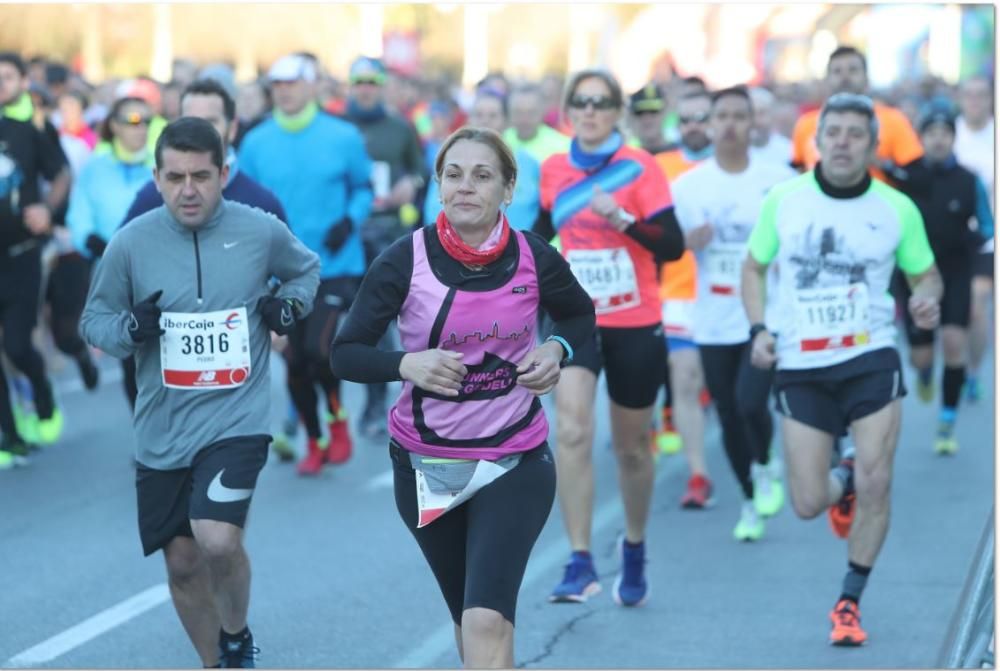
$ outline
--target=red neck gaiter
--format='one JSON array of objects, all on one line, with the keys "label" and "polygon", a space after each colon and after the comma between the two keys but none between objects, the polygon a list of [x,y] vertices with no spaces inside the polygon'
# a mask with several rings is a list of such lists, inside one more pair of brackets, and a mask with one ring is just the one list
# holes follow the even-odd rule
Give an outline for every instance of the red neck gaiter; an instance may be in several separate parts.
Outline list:
[{"label": "red neck gaiter", "polygon": [[438,237],[446,253],[460,263],[471,266],[485,266],[498,260],[506,248],[510,235],[510,227],[506,215],[501,213],[501,230],[499,240],[495,245],[485,250],[475,249],[464,242],[447,219],[445,212],[441,210],[436,221],[436,229]]}]

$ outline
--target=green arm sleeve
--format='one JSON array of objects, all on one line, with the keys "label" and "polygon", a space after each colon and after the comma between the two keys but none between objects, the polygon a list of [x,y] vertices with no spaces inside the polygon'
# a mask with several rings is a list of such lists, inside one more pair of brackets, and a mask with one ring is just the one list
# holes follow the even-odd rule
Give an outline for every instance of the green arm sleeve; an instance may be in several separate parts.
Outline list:
[{"label": "green arm sleeve", "polygon": [[935,260],[928,240],[924,223],[919,211],[914,203],[907,197],[901,194],[895,198],[893,204],[900,218],[901,228],[900,242],[896,251],[896,258],[897,264],[907,275],[919,275],[926,271],[934,264]]},{"label": "green arm sleeve", "polygon": [[756,262],[762,265],[767,265],[771,263],[779,251],[779,243],[776,224],[777,212],[780,201],[773,190],[764,199],[759,217],[751,233],[748,243],[749,254]]}]

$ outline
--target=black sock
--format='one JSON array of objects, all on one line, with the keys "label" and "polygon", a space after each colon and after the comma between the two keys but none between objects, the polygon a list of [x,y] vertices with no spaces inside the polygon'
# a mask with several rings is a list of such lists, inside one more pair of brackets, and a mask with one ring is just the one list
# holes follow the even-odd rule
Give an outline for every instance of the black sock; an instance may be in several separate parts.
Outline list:
[{"label": "black sock", "polygon": [[245,626],[240,632],[233,634],[228,633],[224,629],[220,628],[220,642],[226,643],[229,642],[242,642],[250,637],[250,632],[248,626]]},{"label": "black sock", "polygon": [[933,372],[933,368],[929,368],[923,369],[918,369],[917,373],[919,379],[922,384],[926,385],[930,383],[932,379]]},{"label": "black sock", "polygon": [[857,604],[859,603],[862,593],[865,588],[872,567],[866,567],[849,561],[849,569],[844,578],[841,596],[840,597],[841,601],[845,599]]},{"label": "black sock", "polygon": [[644,544],[644,540],[637,543],[632,543],[626,539],[624,539],[624,546],[628,549],[636,549],[642,547]]},{"label": "black sock", "polygon": [[946,408],[957,409],[961,395],[961,391],[965,383],[966,377],[966,372],[964,367],[954,367],[946,366],[944,370],[942,384],[942,405]]}]

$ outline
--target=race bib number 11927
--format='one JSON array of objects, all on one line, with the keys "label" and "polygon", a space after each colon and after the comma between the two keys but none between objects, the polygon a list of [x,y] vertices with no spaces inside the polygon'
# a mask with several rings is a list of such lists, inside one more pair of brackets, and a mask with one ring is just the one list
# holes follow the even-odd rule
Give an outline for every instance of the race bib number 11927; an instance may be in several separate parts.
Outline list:
[{"label": "race bib number 11927", "polygon": [[863,345],[869,343],[869,297],[867,285],[863,283],[854,283],[849,285],[805,290],[798,290],[796,297],[796,314],[800,345],[800,351],[804,352],[846,348]]}]

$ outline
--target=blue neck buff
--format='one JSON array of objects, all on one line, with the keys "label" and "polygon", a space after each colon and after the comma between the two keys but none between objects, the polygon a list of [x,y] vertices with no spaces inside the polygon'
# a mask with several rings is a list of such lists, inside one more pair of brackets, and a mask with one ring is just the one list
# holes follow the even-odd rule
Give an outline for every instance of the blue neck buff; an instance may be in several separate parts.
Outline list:
[{"label": "blue neck buff", "polygon": [[681,142],[680,146],[683,155],[689,162],[699,162],[705,160],[713,155],[713,145],[710,143],[700,150],[696,151],[690,149]]},{"label": "blue neck buff", "polygon": [[571,164],[578,169],[589,172],[597,169],[607,163],[610,159],[623,145],[623,137],[619,131],[615,130],[605,142],[593,151],[586,151],[581,147],[578,138],[574,137],[571,143],[569,155]]}]

